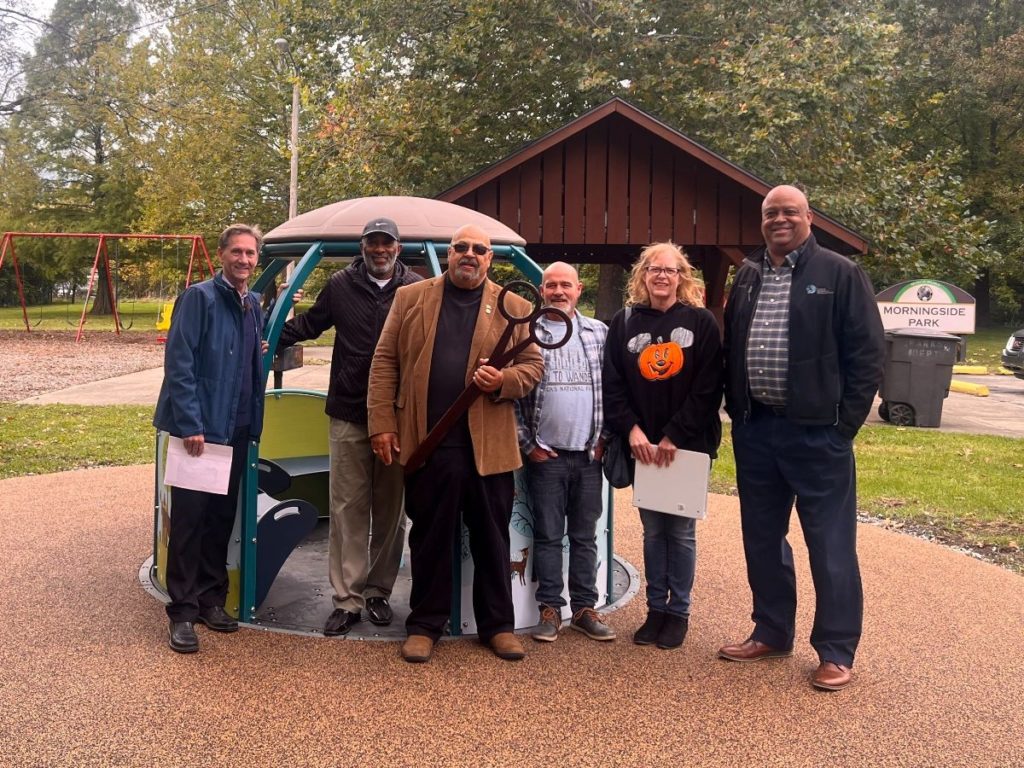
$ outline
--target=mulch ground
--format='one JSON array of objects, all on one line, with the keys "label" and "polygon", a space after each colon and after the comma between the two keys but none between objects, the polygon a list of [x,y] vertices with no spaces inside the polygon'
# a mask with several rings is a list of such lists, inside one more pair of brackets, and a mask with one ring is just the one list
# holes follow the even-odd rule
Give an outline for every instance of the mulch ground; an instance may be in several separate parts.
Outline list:
[{"label": "mulch ground", "polygon": [[69,332],[0,330],[0,402],[13,402],[76,385],[161,366],[163,362],[163,345],[158,342],[156,332],[136,332],[117,334],[111,331],[88,331],[81,342],[76,343],[74,329]]}]

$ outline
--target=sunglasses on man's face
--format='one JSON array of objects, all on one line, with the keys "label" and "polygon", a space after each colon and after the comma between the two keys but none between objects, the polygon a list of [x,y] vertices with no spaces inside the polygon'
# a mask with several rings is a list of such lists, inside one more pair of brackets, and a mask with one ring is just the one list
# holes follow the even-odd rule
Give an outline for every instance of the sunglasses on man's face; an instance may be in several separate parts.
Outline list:
[{"label": "sunglasses on man's face", "polygon": [[486,255],[490,249],[482,243],[474,243],[471,245],[465,242],[458,242],[451,245],[454,251],[459,254],[467,254],[471,248],[475,255],[480,256]]}]

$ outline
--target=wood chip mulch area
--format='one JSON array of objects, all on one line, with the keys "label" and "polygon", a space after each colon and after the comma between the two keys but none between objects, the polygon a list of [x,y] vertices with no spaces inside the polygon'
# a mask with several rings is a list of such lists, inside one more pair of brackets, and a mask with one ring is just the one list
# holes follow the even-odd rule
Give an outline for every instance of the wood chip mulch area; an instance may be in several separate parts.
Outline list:
[{"label": "wood chip mulch area", "polygon": [[162,366],[164,349],[155,332],[136,332],[117,334],[110,332],[87,332],[80,343],[75,342],[76,331],[65,332],[0,330],[0,402],[14,402],[68,387]]}]

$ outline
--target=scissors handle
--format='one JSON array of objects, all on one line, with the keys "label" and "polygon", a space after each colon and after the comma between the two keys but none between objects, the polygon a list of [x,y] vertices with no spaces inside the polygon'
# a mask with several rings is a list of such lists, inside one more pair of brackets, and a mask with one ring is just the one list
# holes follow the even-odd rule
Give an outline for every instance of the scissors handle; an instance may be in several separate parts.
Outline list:
[{"label": "scissors handle", "polygon": [[[487,364],[499,369],[503,368],[530,344],[534,344],[544,349],[555,349],[565,345],[570,339],[572,335],[572,327],[571,320],[565,312],[554,307],[542,307],[533,314],[530,320],[529,333],[527,337],[510,348],[488,359]],[[559,316],[564,324],[566,329],[561,338],[548,342],[541,339],[538,333],[537,325],[541,317],[546,314]]]},{"label": "scissors handle", "polygon": [[[515,326],[524,323],[531,322],[538,314],[541,303],[541,299],[538,289],[531,283],[520,280],[513,280],[503,286],[498,296],[497,301],[499,312],[506,320],[506,325],[495,346],[491,353],[490,359],[498,359],[502,358],[514,332]],[[506,298],[513,288],[517,289],[529,294],[532,305],[531,311],[523,316],[513,314],[506,306]],[[505,362],[500,366],[489,361],[490,364],[500,368],[512,358],[506,357]]]},{"label": "scissors handle", "polygon": [[[523,280],[512,280],[502,287],[497,299],[500,314],[508,321],[510,327],[514,325],[531,321],[538,313],[542,305],[540,293],[534,284]],[[506,306],[506,297],[514,289],[529,294],[529,296],[520,296],[531,302],[532,308],[528,314],[522,316],[513,314]]]}]

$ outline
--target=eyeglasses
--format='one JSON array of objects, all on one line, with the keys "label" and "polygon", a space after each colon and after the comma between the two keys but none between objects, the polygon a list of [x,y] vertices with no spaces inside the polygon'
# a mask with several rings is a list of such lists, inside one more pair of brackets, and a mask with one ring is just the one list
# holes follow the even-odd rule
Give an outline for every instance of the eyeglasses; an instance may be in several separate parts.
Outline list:
[{"label": "eyeglasses", "polygon": [[491,249],[481,243],[474,243],[471,245],[465,242],[459,242],[452,245],[452,249],[459,254],[466,254],[472,248],[473,253],[478,256],[485,256]]},{"label": "eyeglasses", "polygon": [[648,266],[646,269],[647,274],[653,276],[674,276],[679,274],[681,270],[676,267],[668,267]]}]

